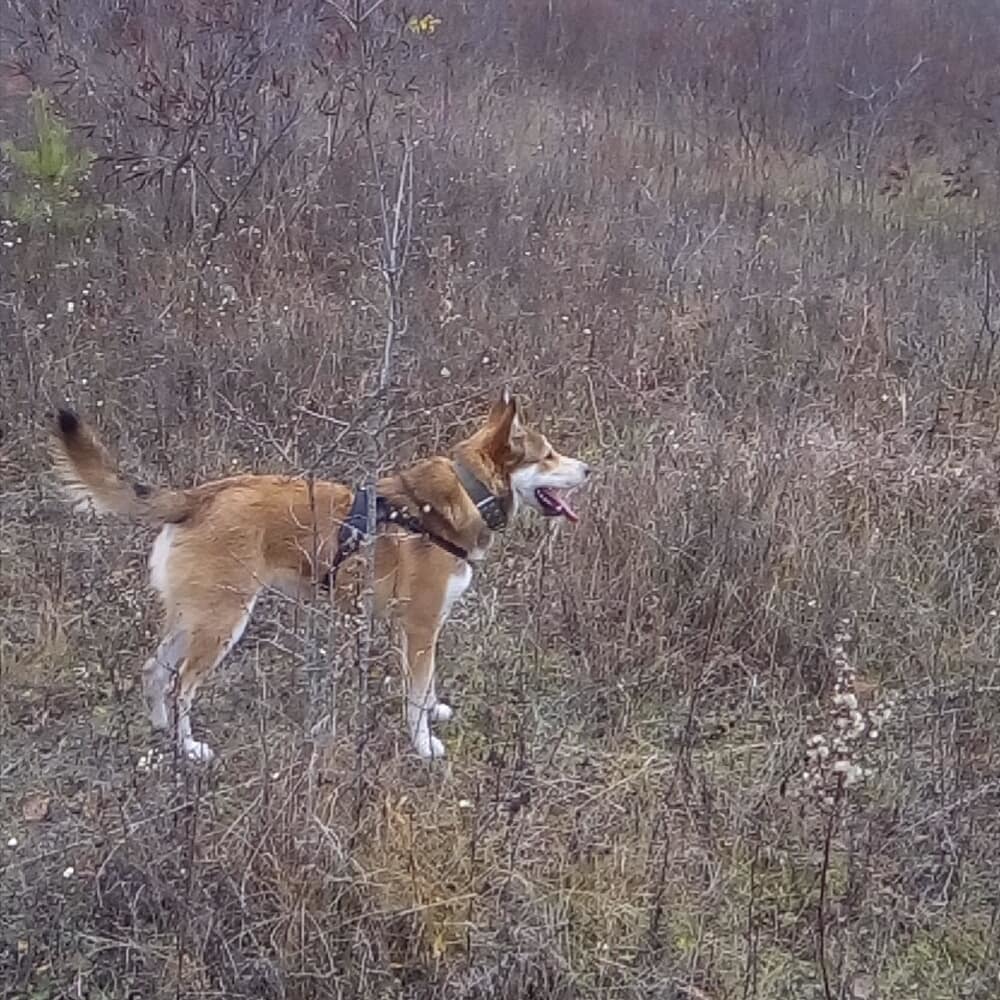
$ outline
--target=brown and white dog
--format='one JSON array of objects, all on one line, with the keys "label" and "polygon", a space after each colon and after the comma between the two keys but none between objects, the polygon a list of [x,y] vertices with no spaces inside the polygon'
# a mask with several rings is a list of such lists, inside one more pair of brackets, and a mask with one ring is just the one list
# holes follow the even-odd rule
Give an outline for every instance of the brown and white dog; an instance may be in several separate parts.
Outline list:
[{"label": "brown and white dog", "polygon": [[[54,467],[73,496],[88,508],[144,521],[160,528],[149,561],[152,582],[165,607],[163,640],[143,668],[143,690],[154,728],[175,728],[180,750],[194,760],[211,760],[211,748],[191,736],[191,707],[198,686],[240,639],[261,590],[271,588],[299,597],[314,592],[317,581],[327,584],[341,597],[357,582],[357,538],[367,525],[367,492],[332,482],[273,475],[238,475],[187,489],[157,488],[125,481],[96,435],[69,410],[59,412],[53,445]],[[430,723],[450,720],[453,710],[435,697],[435,643],[452,607],[472,581],[472,564],[483,559],[494,535],[522,505],[548,517],[577,518],[563,495],[588,478],[586,463],[557,453],[542,434],[522,424],[516,402],[506,390],[480,427],[445,456],[430,457],[377,482],[374,612],[397,625],[407,678],[406,718],[413,747],[422,758],[442,758],[445,747],[431,732]]]}]

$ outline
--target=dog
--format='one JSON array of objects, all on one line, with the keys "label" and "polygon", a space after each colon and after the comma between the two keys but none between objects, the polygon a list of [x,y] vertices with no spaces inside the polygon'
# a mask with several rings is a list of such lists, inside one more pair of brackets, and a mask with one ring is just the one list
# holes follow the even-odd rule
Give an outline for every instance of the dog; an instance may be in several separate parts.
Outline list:
[{"label": "dog", "polygon": [[241,474],[184,489],[155,487],[125,479],[94,431],[70,410],[59,410],[52,445],[54,470],[80,507],[139,520],[159,528],[149,560],[151,582],[164,607],[164,628],[159,646],[143,667],[143,693],[154,729],[174,729],[179,750],[193,761],[210,762],[213,750],[192,736],[191,710],[198,687],[240,639],[262,590],[270,587],[296,598],[316,593],[319,584],[343,601],[352,587],[356,596],[360,562],[358,550],[374,515],[374,612],[394,625],[402,655],[406,683],[405,714],[411,745],[421,758],[443,758],[446,750],[430,726],[452,719],[452,708],[435,695],[435,652],[438,636],[454,604],[470,586],[474,565],[484,559],[494,538],[522,506],[548,518],[578,519],[566,496],[591,474],[586,462],[557,453],[544,435],[523,423],[516,399],[506,389],[474,432],[454,446],[450,455],[424,459],[375,483],[375,494],[335,482],[276,475]]}]

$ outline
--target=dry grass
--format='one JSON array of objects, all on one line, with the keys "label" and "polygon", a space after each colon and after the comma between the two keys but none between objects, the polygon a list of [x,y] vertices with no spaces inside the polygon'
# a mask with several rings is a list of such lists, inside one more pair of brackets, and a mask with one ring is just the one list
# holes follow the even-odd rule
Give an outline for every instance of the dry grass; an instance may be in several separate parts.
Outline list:
[{"label": "dry grass", "polygon": [[[105,24],[86,3],[10,11],[0,122],[23,145],[31,141],[20,72],[53,88],[76,142],[102,157],[80,190],[91,213],[0,224],[0,469],[0,724],[0,983],[9,997],[512,997],[985,999],[1000,990],[996,848],[1000,832],[1000,523],[998,508],[997,130],[984,127],[993,72],[980,3],[958,3],[944,25],[918,3],[876,14],[863,52],[854,1],[802,5],[801,19],[781,19],[762,1],[724,18],[716,5],[674,4],[667,48],[652,4],[623,20],[596,1],[512,12],[452,1],[435,35],[391,44],[378,72],[380,135],[411,122],[418,145],[416,242],[405,289],[410,327],[396,354],[385,447],[394,462],[441,447],[510,379],[554,439],[600,467],[576,531],[523,521],[505,537],[444,636],[440,685],[458,709],[445,766],[422,767],[404,746],[397,678],[385,648],[362,684],[352,658],[352,626],[321,606],[265,600],[238,651],[205,693],[197,719],[221,754],[211,770],[186,769],[150,741],[136,682],[157,625],[144,585],[145,531],[71,516],[45,476],[42,445],[49,413],[66,398],[98,420],[128,467],[179,483],[240,467],[359,478],[367,442],[353,431],[328,450],[369,389],[381,341],[369,162],[341,83],[355,51],[340,17],[296,2],[227,7],[179,3]],[[864,710],[892,697],[893,717],[854,752],[871,774],[857,787],[803,776],[809,738],[834,726],[830,699],[845,654]],[[307,780],[306,673],[333,670],[338,694],[337,734],[318,785]],[[27,180],[5,159],[0,182],[16,193]],[[980,54],[961,48],[969,23],[984,37]],[[907,76],[920,50],[932,60]]]}]

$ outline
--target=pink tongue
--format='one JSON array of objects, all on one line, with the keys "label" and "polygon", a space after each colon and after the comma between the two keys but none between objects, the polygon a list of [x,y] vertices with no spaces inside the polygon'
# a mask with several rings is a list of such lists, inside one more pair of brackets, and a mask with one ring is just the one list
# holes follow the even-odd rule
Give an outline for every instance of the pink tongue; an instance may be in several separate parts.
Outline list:
[{"label": "pink tongue", "polygon": [[543,492],[546,498],[558,513],[574,523],[578,522],[579,518],[575,512],[564,499],[548,489],[544,489],[539,492]]}]

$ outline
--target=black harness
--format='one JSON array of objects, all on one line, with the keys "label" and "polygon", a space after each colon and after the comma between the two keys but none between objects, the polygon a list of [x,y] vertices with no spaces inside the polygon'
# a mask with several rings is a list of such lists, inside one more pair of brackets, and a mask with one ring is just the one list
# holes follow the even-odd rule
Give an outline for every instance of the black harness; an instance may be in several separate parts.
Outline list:
[{"label": "black harness", "polygon": [[[357,552],[367,533],[370,487],[359,487],[355,492],[350,510],[338,533],[338,547],[330,568],[321,581],[322,586],[330,588],[342,563]],[[416,535],[420,535],[458,559],[468,562],[469,554],[467,550],[428,528],[420,518],[407,509],[394,505],[384,496],[375,494],[375,531],[383,524],[396,525]],[[495,495],[461,462],[455,462],[455,469],[461,484],[473,501],[485,524],[492,531],[502,530],[508,522],[508,507],[502,498]],[[429,506],[425,506],[424,513],[430,512]]]}]

